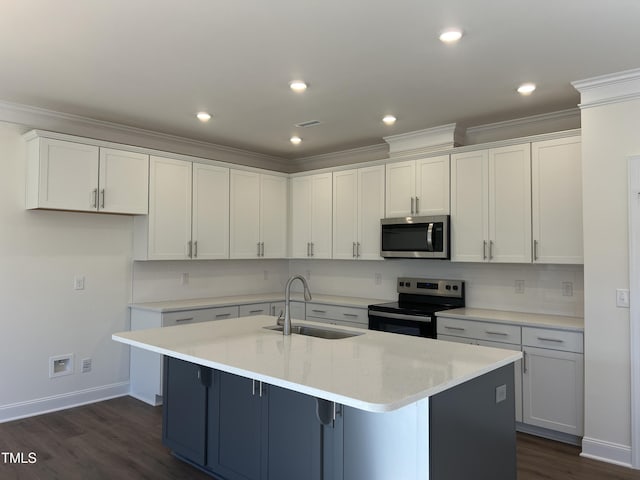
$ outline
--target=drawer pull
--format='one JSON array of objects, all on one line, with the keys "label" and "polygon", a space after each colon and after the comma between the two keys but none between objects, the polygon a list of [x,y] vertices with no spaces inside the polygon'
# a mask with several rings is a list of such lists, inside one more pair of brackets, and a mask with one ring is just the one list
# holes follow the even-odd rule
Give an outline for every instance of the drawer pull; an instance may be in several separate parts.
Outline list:
[{"label": "drawer pull", "polygon": [[186,322],[194,320],[194,317],[190,317],[188,318],[184,318],[176,319],[175,322],[178,323],[182,322]]},{"label": "drawer pull", "polygon": [[536,338],[540,341],[545,341],[559,343],[564,343],[564,340],[545,337],[538,337]]},{"label": "drawer pull", "polygon": [[508,336],[509,334],[504,332],[490,331],[485,331],[486,334],[491,335]]},{"label": "drawer pull", "polygon": [[319,313],[326,314],[327,312],[323,310],[320,310],[312,309],[312,312],[317,313]]},{"label": "drawer pull", "polygon": [[347,313],[343,313],[344,316],[348,317],[357,318],[358,316],[357,314]]},{"label": "drawer pull", "polygon": [[259,313],[264,312],[264,309],[260,309],[256,310],[252,310],[248,313]]},{"label": "drawer pull", "polygon": [[225,314],[216,314],[215,318],[221,318],[228,317],[232,314],[228,313],[223,313]]},{"label": "drawer pull", "polygon": [[445,328],[449,330],[460,331],[465,331],[465,328],[459,327],[445,326]]}]

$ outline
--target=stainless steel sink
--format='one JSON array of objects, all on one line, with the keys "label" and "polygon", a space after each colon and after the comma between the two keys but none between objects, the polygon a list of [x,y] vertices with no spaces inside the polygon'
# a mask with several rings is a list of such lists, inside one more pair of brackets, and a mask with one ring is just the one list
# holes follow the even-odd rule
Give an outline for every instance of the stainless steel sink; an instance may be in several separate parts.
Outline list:
[{"label": "stainless steel sink", "polygon": [[[335,329],[314,327],[305,325],[294,325],[291,326],[291,332],[294,334],[309,336],[326,339],[342,339],[362,335],[362,333],[351,332]],[[284,327],[279,325],[275,325],[273,326],[269,326],[263,327],[266,329],[282,332]]]}]

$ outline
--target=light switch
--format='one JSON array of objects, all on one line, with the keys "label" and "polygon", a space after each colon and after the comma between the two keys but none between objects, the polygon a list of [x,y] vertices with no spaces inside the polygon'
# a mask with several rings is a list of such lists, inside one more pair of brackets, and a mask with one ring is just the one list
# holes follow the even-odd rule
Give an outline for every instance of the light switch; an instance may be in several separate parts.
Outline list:
[{"label": "light switch", "polygon": [[504,384],[497,387],[496,386],[495,393],[495,403],[499,403],[506,400],[507,396],[507,391],[506,384]]},{"label": "light switch", "polygon": [[618,307],[625,308],[629,308],[629,297],[630,293],[628,289],[616,289],[616,306]]}]

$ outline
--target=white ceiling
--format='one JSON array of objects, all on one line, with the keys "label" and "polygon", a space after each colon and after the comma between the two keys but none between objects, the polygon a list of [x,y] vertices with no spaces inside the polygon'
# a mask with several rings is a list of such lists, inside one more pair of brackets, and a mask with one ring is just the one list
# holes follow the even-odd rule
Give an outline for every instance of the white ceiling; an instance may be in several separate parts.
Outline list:
[{"label": "white ceiling", "polygon": [[[3,0],[0,9],[0,99],[254,151],[285,158],[295,158],[382,143],[382,137],[456,122],[471,126],[575,107],[580,98],[569,82],[640,67],[640,0],[438,0],[88,0]],[[456,46],[446,46],[437,39],[442,28],[460,26],[466,34]],[[534,81],[539,87],[529,98],[514,93],[519,82]],[[291,92],[287,83],[300,77],[310,84],[304,95]],[[392,128],[381,124],[381,116],[392,112],[399,120]],[[193,115],[203,109],[213,114],[212,120],[202,125]],[[304,129],[294,127],[296,123],[318,119],[322,124]],[[297,132],[304,141],[295,147],[287,139]]]}]

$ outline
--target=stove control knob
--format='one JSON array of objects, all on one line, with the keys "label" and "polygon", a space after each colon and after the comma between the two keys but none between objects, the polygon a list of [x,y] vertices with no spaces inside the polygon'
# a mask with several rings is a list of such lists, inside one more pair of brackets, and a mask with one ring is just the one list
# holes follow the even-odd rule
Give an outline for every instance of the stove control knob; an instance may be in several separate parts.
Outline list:
[{"label": "stove control knob", "polygon": [[446,290],[451,290],[451,285],[446,285]]},{"label": "stove control knob", "polygon": [[454,291],[457,291],[458,290],[458,286],[456,285],[454,285],[453,288]]}]

